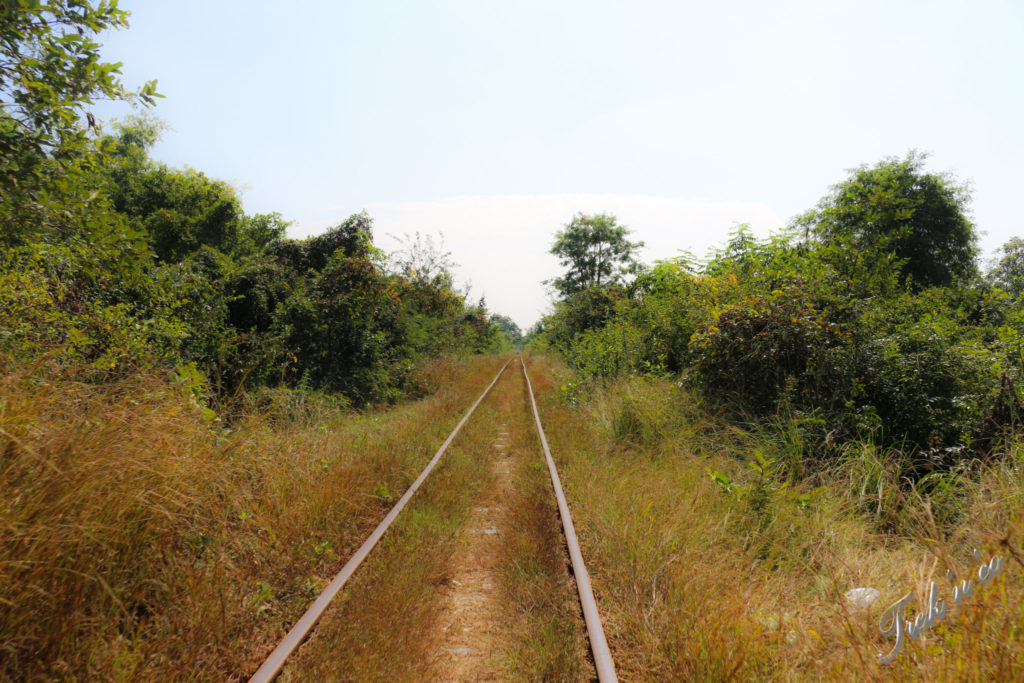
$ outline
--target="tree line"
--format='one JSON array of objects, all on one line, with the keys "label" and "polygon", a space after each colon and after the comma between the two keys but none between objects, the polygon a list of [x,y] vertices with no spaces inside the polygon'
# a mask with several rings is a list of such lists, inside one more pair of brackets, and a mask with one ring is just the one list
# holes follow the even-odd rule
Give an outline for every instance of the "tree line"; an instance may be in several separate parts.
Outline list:
[{"label": "tree line", "polygon": [[512,348],[519,331],[505,316],[493,317],[482,300],[473,304],[454,284],[451,259],[429,240],[409,239],[401,253],[387,255],[373,245],[373,221],[366,213],[350,216],[322,234],[300,241],[286,236],[287,223],[280,214],[246,214],[233,188],[196,170],[173,168],[152,159],[149,153],[161,134],[161,123],[144,116],[133,116],[104,130],[89,109],[95,98],[127,100],[149,106],[160,96],[153,81],[131,92],[120,81],[118,65],[103,62],[95,36],[127,25],[127,14],[112,1],[93,5],[66,0],[44,3],[19,0],[0,5],[0,209],[0,348],[9,359],[53,358],[94,382],[154,363],[176,373],[197,392],[226,402],[247,388],[272,387],[340,393],[356,405],[399,397],[416,359],[443,354],[480,353]]},{"label": "tree line", "polygon": [[708,406],[747,423],[771,424],[788,430],[803,446],[806,458],[800,467],[831,462],[853,443],[869,442],[904,452],[912,479],[989,457],[1019,432],[1022,411],[1017,389],[1024,366],[1024,299],[1024,244],[1017,238],[1004,245],[1001,259],[985,272],[979,265],[976,230],[968,215],[969,190],[949,175],[927,172],[924,155],[913,153],[855,169],[814,207],[772,238],[756,239],[745,225],[734,230],[728,243],[702,260],[686,255],[641,268],[636,259],[637,246],[612,215],[578,216],[558,234],[552,250],[567,267],[566,275],[552,281],[557,298],[554,309],[528,335],[532,347],[557,349],[584,378],[597,382],[626,373],[675,376],[698,392]]}]

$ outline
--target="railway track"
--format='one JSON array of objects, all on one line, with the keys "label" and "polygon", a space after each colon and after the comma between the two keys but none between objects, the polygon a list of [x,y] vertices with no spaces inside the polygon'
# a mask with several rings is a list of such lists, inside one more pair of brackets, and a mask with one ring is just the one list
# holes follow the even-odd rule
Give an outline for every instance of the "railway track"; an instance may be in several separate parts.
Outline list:
[{"label": "railway track", "polygon": [[[546,463],[561,522],[563,535],[578,593],[580,612],[583,616],[597,677],[602,683],[617,680],[614,666],[603,630],[582,554],[573,525],[569,509],[543,428],[529,375],[523,357],[517,357],[508,361],[472,405],[438,449],[425,468],[379,524],[266,659],[250,680],[250,683],[272,681],[279,674],[291,655],[296,652],[311,633],[334,599],[372,551],[442,459],[449,447],[480,405],[514,364],[520,366],[532,410],[532,415]],[[494,529],[485,529],[486,533],[495,533]]]}]

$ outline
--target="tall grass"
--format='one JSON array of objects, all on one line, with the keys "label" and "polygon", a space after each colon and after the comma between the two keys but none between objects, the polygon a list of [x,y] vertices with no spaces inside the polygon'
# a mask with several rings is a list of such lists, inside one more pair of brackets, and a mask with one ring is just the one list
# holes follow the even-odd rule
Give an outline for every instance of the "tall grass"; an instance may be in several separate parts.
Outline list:
[{"label": "tall grass", "polygon": [[514,465],[512,491],[502,503],[509,509],[508,524],[499,564],[503,567],[502,590],[509,614],[505,647],[501,657],[509,680],[579,681],[593,679],[595,674],[589,651],[577,590],[572,578],[567,549],[546,463],[533,419],[527,387],[521,372],[515,372],[516,393],[507,414],[512,439],[510,445]]},{"label": "tall grass", "polygon": [[[368,562],[353,579],[333,610],[325,615],[315,634],[285,671],[284,680],[458,680],[441,652],[442,627],[453,618],[444,619],[444,589],[460,569],[452,564],[467,536],[459,531],[474,505],[500,505],[508,511],[500,527],[501,545],[498,557],[476,558],[482,563],[502,567],[500,610],[483,619],[493,633],[489,663],[501,680],[575,681],[592,679],[579,604],[567,565],[568,560],[546,468],[528,408],[524,380],[513,366],[466,426],[436,472],[430,478]],[[495,458],[507,459],[511,466],[511,491],[496,486]],[[508,429],[507,455],[497,455],[493,447],[496,424],[504,423]]]},{"label": "tall grass", "polygon": [[301,681],[430,680],[441,633],[439,621],[443,605],[442,587],[450,573],[450,561],[457,548],[457,533],[469,515],[480,490],[490,488],[493,478],[490,461],[484,457],[494,436],[493,426],[497,418],[494,395],[510,375],[509,371],[468,421],[438,466],[352,580],[292,662],[286,666],[282,680]]},{"label": "tall grass", "polygon": [[[531,362],[552,449],[561,469],[617,667],[623,680],[1020,680],[1024,673],[1024,564],[1019,563],[1024,476],[1019,445],[993,464],[910,486],[902,454],[866,446],[848,450],[832,469],[810,478],[788,476],[787,462],[799,462],[800,453],[784,453],[787,440],[742,430],[705,413],[674,384],[653,380],[624,379],[589,394],[575,407],[562,400],[558,388],[572,380],[558,363],[542,357]],[[972,567],[973,548],[986,560],[995,552],[1008,560],[1002,574],[914,643],[907,643],[894,663],[882,665],[877,656],[893,646],[878,630],[881,614],[909,590],[916,596],[906,615],[910,619],[926,606],[928,584],[935,579],[946,602],[952,603],[946,568],[962,579]],[[874,587],[882,597],[867,609],[860,609],[843,595],[855,587]]]},{"label": "tall grass", "polygon": [[265,412],[235,421],[230,430],[210,421],[185,390],[168,377],[142,371],[105,385],[79,383],[65,370],[42,361],[33,366],[5,361],[0,382],[0,619],[0,678],[19,679],[220,680],[247,676],[417,474],[468,404],[499,368],[500,360],[490,357],[464,364],[440,363],[428,369],[424,383],[438,388],[429,398],[393,409],[356,414],[330,410]]}]

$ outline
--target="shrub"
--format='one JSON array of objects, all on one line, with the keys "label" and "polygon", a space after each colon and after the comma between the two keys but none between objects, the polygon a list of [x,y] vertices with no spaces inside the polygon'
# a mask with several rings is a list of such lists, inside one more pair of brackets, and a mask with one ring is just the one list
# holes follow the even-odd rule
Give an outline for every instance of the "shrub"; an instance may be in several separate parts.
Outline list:
[{"label": "shrub", "polygon": [[696,375],[706,394],[754,413],[762,413],[773,409],[786,385],[795,383],[798,394],[812,393],[816,371],[815,359],[836,343],[839,332],[808,300],[807,292],[802,287],[792,286],[784,290],[776,290],[765,296],[748,296],[739,302],[724,308],[711,320],[697,328],[690,342],[691,351],[694,355]]}]

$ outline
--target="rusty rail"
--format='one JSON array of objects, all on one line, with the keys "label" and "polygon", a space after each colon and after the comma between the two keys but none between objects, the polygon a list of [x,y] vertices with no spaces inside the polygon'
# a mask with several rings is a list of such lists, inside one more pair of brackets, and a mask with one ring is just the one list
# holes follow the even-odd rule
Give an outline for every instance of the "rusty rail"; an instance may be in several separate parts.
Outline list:
[{"label": "rusty rail", "polygon": [[596,603],[566,500],[555,465],[541,422],[531,382],[525,366],[525,359],[520,356],[523,373],[528,389],[538,432],[546,459],[556,498],[573,569],[599,681],[603,683],[616,682],[617,678],[614,665],[604,633]]},{"label": "rusty rail", "polygon": [[498,381],[513,359],[510,359],[503,367],[449,435],[422,472],[382,521],[290,631],[250,679],[250,683],[265,683],[273,680],[280,671],[286,660],[303,641],[335,596],[341,589],[381,538],[435,466],[468,419]]}]

